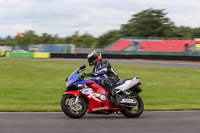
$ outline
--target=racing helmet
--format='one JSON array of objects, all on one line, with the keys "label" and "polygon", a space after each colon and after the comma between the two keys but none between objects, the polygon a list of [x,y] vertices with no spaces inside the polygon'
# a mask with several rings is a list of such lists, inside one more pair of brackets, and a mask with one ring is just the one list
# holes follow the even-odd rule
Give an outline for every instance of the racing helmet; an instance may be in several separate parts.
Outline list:
[{"label": "racing helmet", "polygon": [[96,51],[92,51],[88,54],[87,58],[90,66],[95,65],[98,61],[102,59],[101,53]]}]

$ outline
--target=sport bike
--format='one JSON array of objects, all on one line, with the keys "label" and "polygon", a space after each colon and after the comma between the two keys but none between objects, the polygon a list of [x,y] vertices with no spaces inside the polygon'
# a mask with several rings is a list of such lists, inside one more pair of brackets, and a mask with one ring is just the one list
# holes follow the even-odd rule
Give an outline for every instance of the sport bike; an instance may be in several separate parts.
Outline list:
[{"label": "sport bike", "polygon": [[63,112],[68,116],[72,118],[79,118],[83,117],[86,113],[91,114],[111,114],[113,113],[122,114],[127,117],[132,118],[134,118],[139,116],[143,113],[144,106],[143,102],[141,98],[138,94],[143,90],[140,88],[141,82],[139,82],[140,79],[135,77],[133,78],[126,79],[122,81],[114,86],[113,87],[115,94],[116,95],[111,95],[107,90],[100,85],[100,82],[101,78],[99,77],[93,77],[89,79],[85,80],[83,79],[88,76],[86,74],[78,75],[85,70],[86,66],[82,64],[82,66],[74,71],[69,78],[66,78],[66,86],[67,90],[66,91],[63,95],[61,101],[61,107]]}]

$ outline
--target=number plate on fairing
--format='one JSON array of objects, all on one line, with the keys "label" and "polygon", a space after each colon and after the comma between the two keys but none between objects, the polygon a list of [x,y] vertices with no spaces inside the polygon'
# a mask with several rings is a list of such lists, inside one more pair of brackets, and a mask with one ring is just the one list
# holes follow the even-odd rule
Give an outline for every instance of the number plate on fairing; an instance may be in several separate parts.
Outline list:
[{"label": "number plate on fairing", "polygon": [[136,104],[136,101],[133,99],[121,99],[121,102],[119,103],[131,103]]}]

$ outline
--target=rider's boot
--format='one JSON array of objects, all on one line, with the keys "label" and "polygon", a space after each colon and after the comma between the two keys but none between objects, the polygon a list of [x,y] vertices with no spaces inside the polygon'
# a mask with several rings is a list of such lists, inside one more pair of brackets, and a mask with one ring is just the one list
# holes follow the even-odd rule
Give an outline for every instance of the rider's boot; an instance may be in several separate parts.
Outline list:
[{"label": "rider's boot", "polygon": [[112,97],[113,97],[113,101],[115,104],[116,105],[120,104],[119,103],[119,98],[117,97],[119,97],[117,93],[116,93],[114,89],[110,89],[112,90],[109,92]]}]

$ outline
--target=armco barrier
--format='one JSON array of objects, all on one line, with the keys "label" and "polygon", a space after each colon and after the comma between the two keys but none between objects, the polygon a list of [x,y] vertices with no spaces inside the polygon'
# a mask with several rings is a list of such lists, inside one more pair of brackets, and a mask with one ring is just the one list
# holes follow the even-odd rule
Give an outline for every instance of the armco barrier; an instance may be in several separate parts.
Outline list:
[{"label": "armco barrier", "polygon": [[35,55],[31,52],[26,53],[12,52],[7,52],[6,55],[6,57],[11,57],[24,58],[33,58],[34,56]]},{"label": "armco barrier", "polygon": [[34,58],[50,58],[50,53],[38,52],[34,52]]}]

